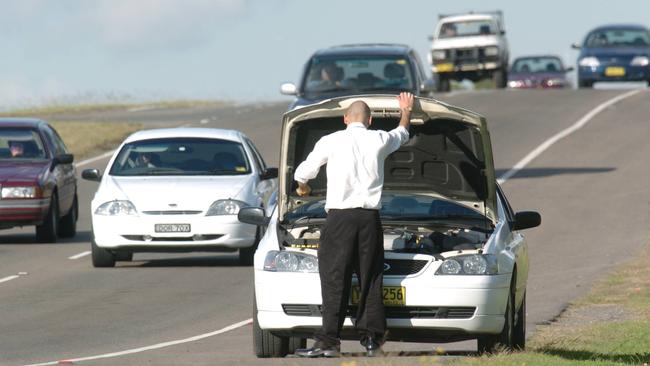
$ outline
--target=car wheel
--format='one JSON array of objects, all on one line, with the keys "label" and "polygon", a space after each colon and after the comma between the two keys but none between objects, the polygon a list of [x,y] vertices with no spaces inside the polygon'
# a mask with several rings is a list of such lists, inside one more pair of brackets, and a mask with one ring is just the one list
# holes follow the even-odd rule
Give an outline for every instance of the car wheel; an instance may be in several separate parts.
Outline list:
[{"label": "car wheel", "polygon": [[70,238],[76,236],[76,227],[78,216],[78,201],[76,193],[74,199],[72,206],[69,211],[60,221],[59,225],[60,229],[59,231],[59,235],[64,238]]},{"label": "car wheel", "polygon": [[133,259],[133,253],[131,252],[118,252],[114,254],[115,261],[132,261]]},{"label": "car wheel", "polygon": [[515,322],[514,332],[513,337],[513,348],[517,350],[525,350],[526,336],[526,295],[524,292],[522,303],[516,315]]},{"label": "car wheel", "polygon": [[593,88],[593,81],[587,80],[578,80],[578,84],[579,88]]},{"label": "car wheel", "polygon": [[93,238],[91,241],[91,254],[93,267],[99,268],[104,267],[115,267],[115,256],[109,251],[105,249],[98,247]]},{"label": "car wheel", "polygon": [[496,88],[505,88],[507,85],[507,77],[506,72],[502,69],[498,69],[493,72],[492,77],[494,83]]},{"label": "car wheel", "polygon": [[501,348],[509,351],[513,350],[514,338],[515,317],[514,310],[514,292],[515,276],[513,275],[510,292],[507,301],[506,311],[504,315],[505,319],[504,326],[500,334],[479,336],[477,340],[478,342],[478,349],[479,353],[494,353]]},{"label": "car wheel", "polygon": [[52,243],[56,242],[58,235],[58,225],[59,221],[58,200],[56,194],[52,194],[50,207],[46,216],[42,224],[36,226],[36,237],[38,242],[45,243]]},{"label": "car wheel", "polygon": [[258,246],[259,242],[261,238],[261,229],[262,228],[258,227],[256,233],[255,242],[251,247],[243,248],[239,248],[239,264],[243,266],[252,266],[254,262],[254,254]]},{"label": "car wheel", "polygon": [[256,300],[254,297],[253,306],[253,347],[255,355],[259,358],[280,357],[284,357],[289,354],[293,354],[297,349],[306,347],[306,339],[297,337],[283,337],[274,335],[271,331],[261,329],[257,320],[257,309]]},{"label": "car wheel", "polygon": [[434,78],[435,88],[436,92],[448,92],[451,90],[449,78],[446,77],[439,74],[434,74]]}]

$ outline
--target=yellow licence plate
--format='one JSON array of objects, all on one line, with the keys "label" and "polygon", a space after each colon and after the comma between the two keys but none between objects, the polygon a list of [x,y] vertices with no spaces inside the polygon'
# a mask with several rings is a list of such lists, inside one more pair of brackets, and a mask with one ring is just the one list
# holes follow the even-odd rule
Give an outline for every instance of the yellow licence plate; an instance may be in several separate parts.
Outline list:
[{"label": "yellow licence plate", "polygon": [[439,72],[450,72],[454,70],[454,65],[451,63],[442,63],[444,64],[440,64],[436,65],[436,71]]},{"label": "yellow licence plate", "polygon": [[[405,287],[393,286],[383,286],[383,297],[384,305],[397,306],[403,306],[406,304],[405,297]],[[356,306],[359,302],[360,294],[360,288],[357,286],[352,286],[351,297],[351,303]]]},{"label": "yellow licence plate", "polygon": [[605,76],[612,77],[616,77],[625,76],[626,71],[624,67],[607,67],[605,70]]}]

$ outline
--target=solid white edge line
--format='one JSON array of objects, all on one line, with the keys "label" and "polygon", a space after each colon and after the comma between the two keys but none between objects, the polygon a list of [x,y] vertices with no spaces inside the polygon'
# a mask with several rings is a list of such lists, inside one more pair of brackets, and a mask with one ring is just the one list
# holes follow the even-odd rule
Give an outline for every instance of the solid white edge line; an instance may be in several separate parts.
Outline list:
[{"label": "solid white edge line", "polygon": [[125,355],[138,353],[151,350],[163,348],[180,344],[192,342],[225,333],[252,323],[254,319],[250,318],[249,319],[230,325],[218,330],[211,332],[179,340],[170,341],[143,347],[99,355],[70,359],[64,359],[56,361],[26,365],[29,366],[43,366],[56,365],[63,361],[73,363],[121,356]]},{"label": "solid white edge line", "polygon": [[85,251],[80,253],[79,253],[75,255],[68,257],[68,259],[73,260],[75,260],[81,258],[90,254],[91,254],[91,251]]},{"label": "solid white edge line", "polygon": [[9,281],[21,277],[18,275],[12,275],[0,279],[0,283],[8,282]]},{"label": "solid white edge line", "polygon": [[606,101],[591,110],[571,126],[559,132],[545,141],[529,153],[509,170],[499,177],[496,181],[500,184],[504,183],[518,172],[527,166],[532,161],[557,142],[575,132],[583,127],[605,109],[622,100],[641,92],[641,90],[634,90],[626,93],[621,94]]},{"label": "solid white edge line", "polygon": [[75,167],[78,167],[89,164],[94,162],[111,156],[115,151],[116,150],[113,150],[106,152],[99,155],[82,161],[75,164]]}]

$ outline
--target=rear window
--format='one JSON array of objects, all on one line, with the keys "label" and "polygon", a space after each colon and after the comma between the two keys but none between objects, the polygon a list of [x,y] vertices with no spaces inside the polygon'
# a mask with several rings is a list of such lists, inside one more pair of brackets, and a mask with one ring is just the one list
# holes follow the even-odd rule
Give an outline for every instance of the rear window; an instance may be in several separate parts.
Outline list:
[{"label": "rear window", "polygon": [[45,149],[44,150],[42,139],[36,130],[25,128],[0,128],[0,159],[42,159],[46,158]]},{"label": "rear window", "polygon": [[650,36],[647,31],[634,29],[608,29],[606,30],[601,30],[595,31],[589,34],[585,42],[585,46],[594,48],[597,47],[646,47],[650,46]]},{"label": "rear window", "polygon": [[137,141],[124,145],[115,160],[110,171],[110,175],[123,176],[181,175],[242,175],[251,173],[250,163],[240,142],[218,139],[192,138],[169,138]]}]

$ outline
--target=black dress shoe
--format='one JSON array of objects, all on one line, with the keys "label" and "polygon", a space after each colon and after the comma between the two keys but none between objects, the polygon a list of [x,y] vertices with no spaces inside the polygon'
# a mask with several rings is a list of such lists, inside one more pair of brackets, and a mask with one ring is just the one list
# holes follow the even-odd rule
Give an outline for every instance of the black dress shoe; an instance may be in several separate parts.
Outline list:
[{"label": "black dress shoe", "polygon": [[385,355],[384,351],[382,349],[381,345],[382,345],[379,341],[374,338],[370,337],[365,337],[367,338],[362,339],[361,343],[366,349],[367,358],[368,357],[380,357]]},{"label": "black dress shoe", "polygon": [[317,341],[312,345],[314,346],[310,348],[296,349],[295,355],[302,357],[340,357],[340,345],[334,345],[328,346],[321,342]]}]

